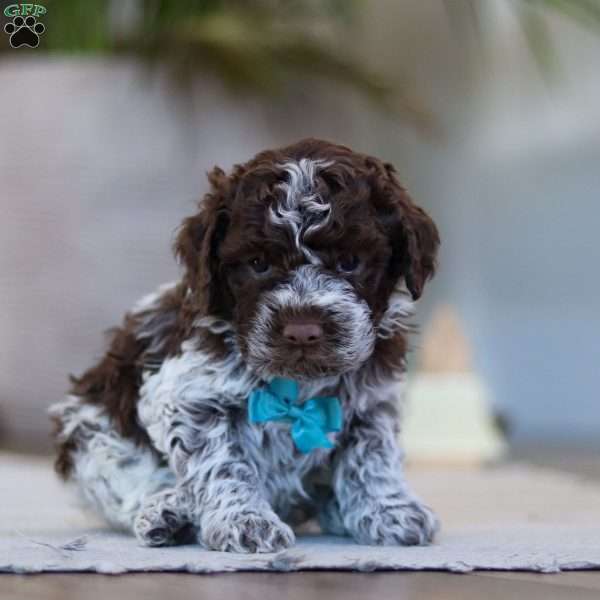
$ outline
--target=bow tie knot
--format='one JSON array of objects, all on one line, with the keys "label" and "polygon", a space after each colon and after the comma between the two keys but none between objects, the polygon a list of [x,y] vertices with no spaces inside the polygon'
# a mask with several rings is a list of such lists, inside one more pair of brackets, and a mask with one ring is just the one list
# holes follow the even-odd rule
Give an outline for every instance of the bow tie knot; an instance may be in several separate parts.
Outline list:
[{"label": "bow tie knot", "polygon": [[292,423],[291,436],[298,450],[305,453],[319,447],[332,449],[333,445],[326,434],[330,432],[341,431],[342,419],[341,405],[337,397],[317,397],[311,398],[301,405],[297,403],[299,395],[298,384],[293,380],[281,378],[275,378],[264,388],[256,389],[251,392],[248,401],[249,420],[253,423],[262,423],[268,421],[282,421]]}]

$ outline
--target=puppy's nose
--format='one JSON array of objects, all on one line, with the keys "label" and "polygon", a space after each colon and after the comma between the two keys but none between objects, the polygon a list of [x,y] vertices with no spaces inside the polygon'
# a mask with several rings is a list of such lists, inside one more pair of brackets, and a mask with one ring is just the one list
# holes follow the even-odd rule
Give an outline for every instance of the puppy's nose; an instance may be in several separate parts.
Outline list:
[{"label": "puppy's nose", "polygon": [[283,332],[283,335],[289,343],[300,345],[310,345],[319,342],[323,336],[323,329],[318,323],[312,322],[296,322],[285,325]]}]

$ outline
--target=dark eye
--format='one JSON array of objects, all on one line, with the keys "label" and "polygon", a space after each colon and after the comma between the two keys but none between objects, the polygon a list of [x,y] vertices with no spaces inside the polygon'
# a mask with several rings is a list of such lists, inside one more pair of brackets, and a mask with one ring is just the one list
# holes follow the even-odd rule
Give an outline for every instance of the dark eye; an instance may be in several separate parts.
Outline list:
[{"label": "dark eye", "polygon": [[260,257],[255,257],[249,261],[249,263],[254,272],[258,274],[264,274],[270,270],[270,266],[268,262],[264,258]]},{"label": "dark eye", "polygon": [[343,272],[350,273],[356,270],[360,263],[359,257],[355,255],[351,254],[343,255],[338,259],[337,267],[339,271]]}]

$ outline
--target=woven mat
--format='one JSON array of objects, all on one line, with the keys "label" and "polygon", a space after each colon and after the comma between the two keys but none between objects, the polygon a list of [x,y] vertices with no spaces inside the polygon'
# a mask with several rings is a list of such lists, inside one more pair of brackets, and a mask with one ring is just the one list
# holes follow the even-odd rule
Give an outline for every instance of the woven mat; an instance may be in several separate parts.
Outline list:
[{"label": "woven mat", "polygon": [[0,572],[30,573],[56,571],[89,571],[105,573],[122,573],[130,571],[184,571],[201,573],[246,570],[286,571],[306,569],[377,570],[440,570],[466,572],[478,569],[497,570],[522,570],[542,572],[600,568],[600,486],[561,474],[518,466],[500,467],[486,470],[468,469],[419,470],[409,473],[410,482],[437,512],[442,520],[442,530],[435,544],[429,547],[381,548],[360,546],[347,539],[314,535],[300,536],[295,547],[276,554],[242,555],[206,551],[195,545],[154,549],[140,547],[133,537],[113,532],[79,506],[75,494],[56,480],[48,462],[0,454]]}]

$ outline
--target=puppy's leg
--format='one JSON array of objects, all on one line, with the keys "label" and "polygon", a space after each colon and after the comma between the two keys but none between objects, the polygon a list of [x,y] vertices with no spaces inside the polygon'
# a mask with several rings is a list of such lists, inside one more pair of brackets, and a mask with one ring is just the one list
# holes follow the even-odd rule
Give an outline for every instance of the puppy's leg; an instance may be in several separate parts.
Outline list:
[{"label": "puppy's leg", "polygon": [[275,513],[265,498],[257,466],[251,461],[244,449],[244,444],[254,443],[250,435],[244,435],[245,424],[238,422],[217,402],[209,404],[205,402],[201,407],[197,406],[179,418],[169,437],[170,462],[176,472],[179,484],[187,499],[190,518],[198,530],[198,539],[201,544],[210,549],[222,551],[247,552],[274,552],[292,545],[295,539],[292,531]]},{"label": "puppy's leg", "polygon": [[402,470],[402,455],[397,443],[393,416],[382,405],[374,408],[367,421],[355,418],[338,453],[334,470],[333,484],[335,493],[335,501],[328,506],[325,524],[329,521],[338,529],[341,520],[346,530],[358,543],[376,545],[418,545],[430,543],[438,527],[436,518],[430,509],[416,499],[405,482]]},{"label": "puppy's leg", "polygon": [[108,417],[98,406],[83,402],[79,398],[70,397],[52,407],[51,414],[58,424],[57,441],[64,448],[69,448],[69,460],[72,464],[70,478],[76,482],[84,499],[101,514],[115,527],[131,531],[136,515],[148,497],[174,485],[175,476],[166,465],[161,465],[157,455],[147,447],[142,447],[119,435]]}]

